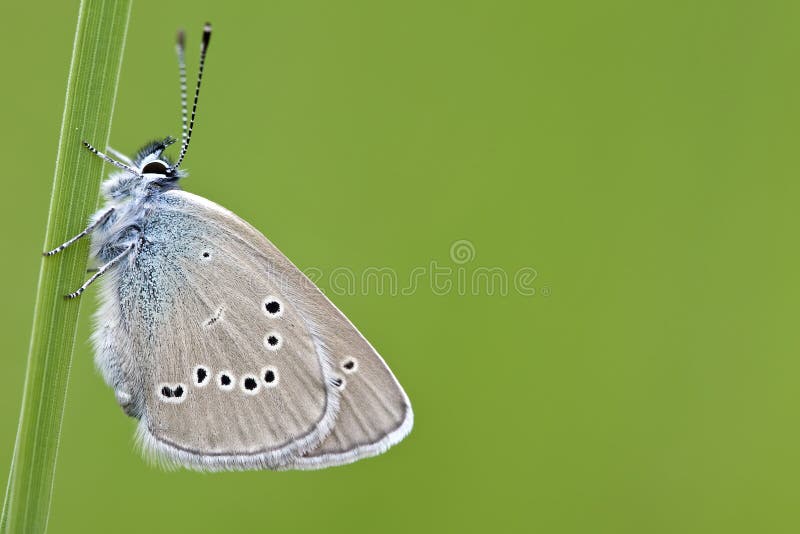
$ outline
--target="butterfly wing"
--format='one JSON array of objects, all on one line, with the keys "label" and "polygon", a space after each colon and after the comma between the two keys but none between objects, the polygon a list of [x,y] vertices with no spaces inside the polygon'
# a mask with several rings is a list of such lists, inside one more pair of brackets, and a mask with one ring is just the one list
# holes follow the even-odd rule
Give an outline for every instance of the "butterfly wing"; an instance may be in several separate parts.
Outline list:
[{"label": "butterfly wing", "polygon": [[145,242],[137,253],[112,274],[105,289],[96,341],[100,366],[127,412],[140,418],[138,437],[145,450],[162,463],[209,470],[263,468],[317,468],[345,463],[382,452],[409,433],[413,417],[406,395],[380,357],[350,323],[306,277],[261,234],[232,213],[203,198],[181,191],[171,191],[156,198],[144,229]]},{"label": "butterfly wing", "polygon": [[[319,444],[331,430],[338,408],[339,393],[333,385],[329,355],[311,323],[291,303],[293,298],[283,292],[267,257],[254,252],[262,244],[237,234],[235,229],[205,218],[196,205],[200,197],[162,197],[154,204],[143,229],[145,241],[136,253],[113,274],[103,293],[116,292],[119,298],[105,303],[100,315],[117,301],[116,323],[121,329],[119,340],[100,341],[112,353],[129,355],[101,368],[122,368],[125,380],[115,380],[113,386],[127,386],[140,421],[137,435],[146,452],[164,464],[211,470],[277,467]],[[277,318],[266,310],[265,304],[276,300],[286,304]],[[99,329],[111,336],[114,329]]]},{"label": "butterfly wing", "polygon": [[413,412],[407,396],[395,377],[375,350],[331,303],[326,302],[330,309],[330,325],[335,332],[326,332],[322,337],[330,352],[336,370],[339,374],[333,384],[341,390],[340,409],[335,426],[329,436],[317,447],[307,452],[290,464],[290,468],[305,469],[316,469],[350,463],[360,459],[380,454],[403,439],[411,430],[413,423]]},{"label": "butterfly wing", "polygon": [[208,221],[220,228],[225,228],[231,240],[242,240],[250,245],[253,260],[262,263],[272,279],[278,281],[282,294],[288,296],[287,309],[291,305],[311,328],[333,367],[333,387],[341,396],[338,400],[340,408],[333,430],[321,444],[280,467],[286,469],[316,469],[353,462],[359,459],[380,454],[403,439],[411,430],[413,423],[413,412],[407,395],[378,353],[334,304],[269,241],[255,229],[232,213],[205,199],[182,191],[171,193],[187,202],[199,220]]}]

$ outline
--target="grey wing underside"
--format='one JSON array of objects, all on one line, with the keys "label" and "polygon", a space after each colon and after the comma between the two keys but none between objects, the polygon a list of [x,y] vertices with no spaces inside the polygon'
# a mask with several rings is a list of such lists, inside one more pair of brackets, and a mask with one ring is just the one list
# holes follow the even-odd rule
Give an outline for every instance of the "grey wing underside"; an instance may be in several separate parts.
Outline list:
[{"label": "grey wing underside", "polygon": [[[138,437],[147,454],[164,464],[211,470],[264,468],[279,469],[311,469],[347,463],[380,453],[403,438],[411,429],[413,417],[408,398],[379,355],[329,300],[261,234],[233,214],[200,197],[180,191],[166,193],[148,221],[147,242],[139,253],[109,278],[100,315],[106,322],[96,337],[100,366],[127,412],[140,418]],[[281,303],[280,314],[271,314],[263,308],[270,299]],[[107,292],[118,292],[119,309],[113,309]],[[123,353],[148,356],[133,364]],[[198,384],[198,369],[206,371],[206,381]],[[111,341],[106,334],[111,331],[123,333]],[[230,384],[222,386],[221,375],[229,376]],[[129,399],[120,399],[120,393],[132,392]],[[165,397],[165,387],[174,394]]]},{"label": "grey wing underside", "polygon": [[321,444],[283,467],[290,469],[316,469],[353,462],[360,459],[380,454],[403,439],[410,431],[413,425],[413,412],[407,396],[395,377],[375,350],[342,313],[315,288],[315,294],[307,297],[310,308],[320,310],[326,315],[322,335],[329,350],[336,378],[334,384],[341,392],[339,413],[332,432]]}]

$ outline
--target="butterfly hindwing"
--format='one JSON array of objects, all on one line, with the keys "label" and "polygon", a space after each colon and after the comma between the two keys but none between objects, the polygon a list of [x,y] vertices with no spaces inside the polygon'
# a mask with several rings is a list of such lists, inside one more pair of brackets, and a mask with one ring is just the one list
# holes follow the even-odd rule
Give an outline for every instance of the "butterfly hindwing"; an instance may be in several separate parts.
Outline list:
[{"label": "butterfly hindwing", "polygon": [[333,384],[341,391],[339,415],[332,431],[322,444],[299,457],[288,467],[300,469],[316,469],[353,462],[359,459],[380,454],[403,439],[411,430],[413,423],[413,412],[407,396],[397,380],[378,353],[343,314],[314,287],[315,291],[304,292],[301,309],[310,316],[319,316],[318,322],[324,326],[319,335],[328,348],[336,377]]}]

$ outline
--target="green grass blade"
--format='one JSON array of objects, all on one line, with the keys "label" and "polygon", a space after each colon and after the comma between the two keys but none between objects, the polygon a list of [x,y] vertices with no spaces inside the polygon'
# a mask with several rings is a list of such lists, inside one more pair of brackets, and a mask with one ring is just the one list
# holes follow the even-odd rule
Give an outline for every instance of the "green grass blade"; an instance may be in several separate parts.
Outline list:
[{"label": "green grass blade", "polygon": [[[86,277],[87,241],[83,240],[54,257],[44,258],[40,270],[21,412],[0,527],[1,532],[42,532],[46,530],[52,494],[61,427],[81,299],[67,301],[62,296],[78,287]],[[83,229],[91,212],[96,209],[103,162],[82,147],[83,138],[101,149],[107,146],[132,0],[81,0],[67,87],[44,249],[52,248]]]}]

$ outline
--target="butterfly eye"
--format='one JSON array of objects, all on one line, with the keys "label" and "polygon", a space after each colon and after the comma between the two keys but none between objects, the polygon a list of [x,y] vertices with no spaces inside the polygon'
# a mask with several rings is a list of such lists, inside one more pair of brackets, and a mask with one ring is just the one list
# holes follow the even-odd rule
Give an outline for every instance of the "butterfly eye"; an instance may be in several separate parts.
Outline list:
[{"label": "butterfly eye", "polygon": [[167,166],[163,162],[159,161],[153,161],[144,166],[142,170],[142,174],[152,174],[167,175]]}]

